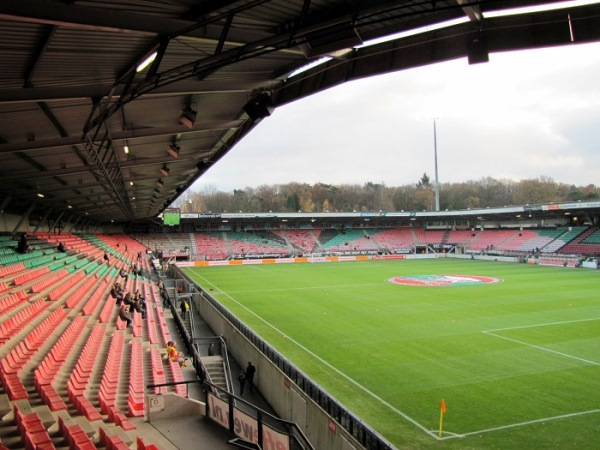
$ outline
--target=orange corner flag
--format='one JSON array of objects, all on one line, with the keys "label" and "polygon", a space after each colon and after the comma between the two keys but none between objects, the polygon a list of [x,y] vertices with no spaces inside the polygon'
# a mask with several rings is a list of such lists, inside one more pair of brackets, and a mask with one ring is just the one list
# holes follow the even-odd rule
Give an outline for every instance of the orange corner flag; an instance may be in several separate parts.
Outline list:
[{"label": "orange corner flag", "polygon": [[440,438],[442,437],[443,427],[443,420],[444,416],[446,413],[446,405],[444,399],[442,399],[440,405],[440,417],[439,430],[439,434],[438,434]]}]

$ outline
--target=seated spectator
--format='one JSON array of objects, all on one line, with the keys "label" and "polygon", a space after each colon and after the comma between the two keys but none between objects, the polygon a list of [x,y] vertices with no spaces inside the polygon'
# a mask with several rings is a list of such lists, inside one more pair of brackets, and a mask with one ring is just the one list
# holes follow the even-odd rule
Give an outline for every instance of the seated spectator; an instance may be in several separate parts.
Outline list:
[{"label": "seated spectator", "polygon": [[184,358],[182,354],[183,353],[178,352],[174,341],[169,341],[167,344],[167,353],[170,360],[179,363],[180,367],[186,367],[186,360],[189,358]]},{"label": "seated spectator", "polygon": [[132,322],[132,318],[130,313],[129,310],[129,306],[128,306],[124,303],[120,306],[119,313],[119,318],[127,322],[127,327],[131,326]]},{"label": "seated spectator", "polygon": [[134,309],[142,315],[142,319],[145,319],[147,311],[145,299],[139,292],[139,290],[135,293],[134,300]]},{"label": "seated spectator", "polygon": [[104,252],[103,258],[107,265],[108,263],[109,265],[109,256],[107,252]]},{"label": "seated spectator", "polygon": [[134,301],[132,297],[130,292],[126,291],[123,298],[123,303],[130,307],[131,307],[134,305]]},{"label": "seated spectator", "polygon": [[146,319],[147,310],[146,309],[145,303],[143,300],[139,299],[134,303],[134,309],[141,314],[142,318],[142,319]]},{"label": "seated spectator", "polygon": [[67,248],[64,242],[59,242],[57,249],[59,252],[63,252],[63,253],[67,252]]},{"label": "seated spectator", "polygon": [[120,283],[116,282],[111,290],[111,296],[116,299],[116,305],[120,305],[123,300],[124,295],[124,291]]}]

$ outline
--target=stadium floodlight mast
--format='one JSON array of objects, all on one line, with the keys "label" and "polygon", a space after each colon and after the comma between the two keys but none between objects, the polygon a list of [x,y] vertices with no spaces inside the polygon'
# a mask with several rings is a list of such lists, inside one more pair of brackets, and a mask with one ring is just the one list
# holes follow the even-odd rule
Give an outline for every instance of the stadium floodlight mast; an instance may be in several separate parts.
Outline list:
[{"label": "stadium floodlight mast", "polygon": [[435,212],[440,210],[439,192],[438,169],[437,146],[437,140],[436,123],[437,117],[432,119],[433,121],[433,127],[434,149],[434,156],[435,178],[434,182],[435,202]]}]

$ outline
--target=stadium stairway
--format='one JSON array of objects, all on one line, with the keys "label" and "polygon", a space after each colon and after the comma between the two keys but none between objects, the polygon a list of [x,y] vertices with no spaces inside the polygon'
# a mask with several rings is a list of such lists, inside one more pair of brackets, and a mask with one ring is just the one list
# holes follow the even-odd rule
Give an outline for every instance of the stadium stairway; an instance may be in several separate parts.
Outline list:
[{"label": "stadium stairway", "polygon": [[202,360],[207,372],[210,379],[212,383],[225,390],[227,390],[227,384],[223,360],[222,356],[204,356]]}]

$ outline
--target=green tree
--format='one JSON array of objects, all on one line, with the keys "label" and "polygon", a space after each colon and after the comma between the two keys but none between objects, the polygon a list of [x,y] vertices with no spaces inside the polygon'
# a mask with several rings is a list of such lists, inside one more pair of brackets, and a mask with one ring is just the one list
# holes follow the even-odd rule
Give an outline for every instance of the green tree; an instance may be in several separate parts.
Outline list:
[{"label": "green tree", "polygon": [[418,182],[416,186],[420,189],[430,188],[432,185],[429,177],[425,172]]}]

